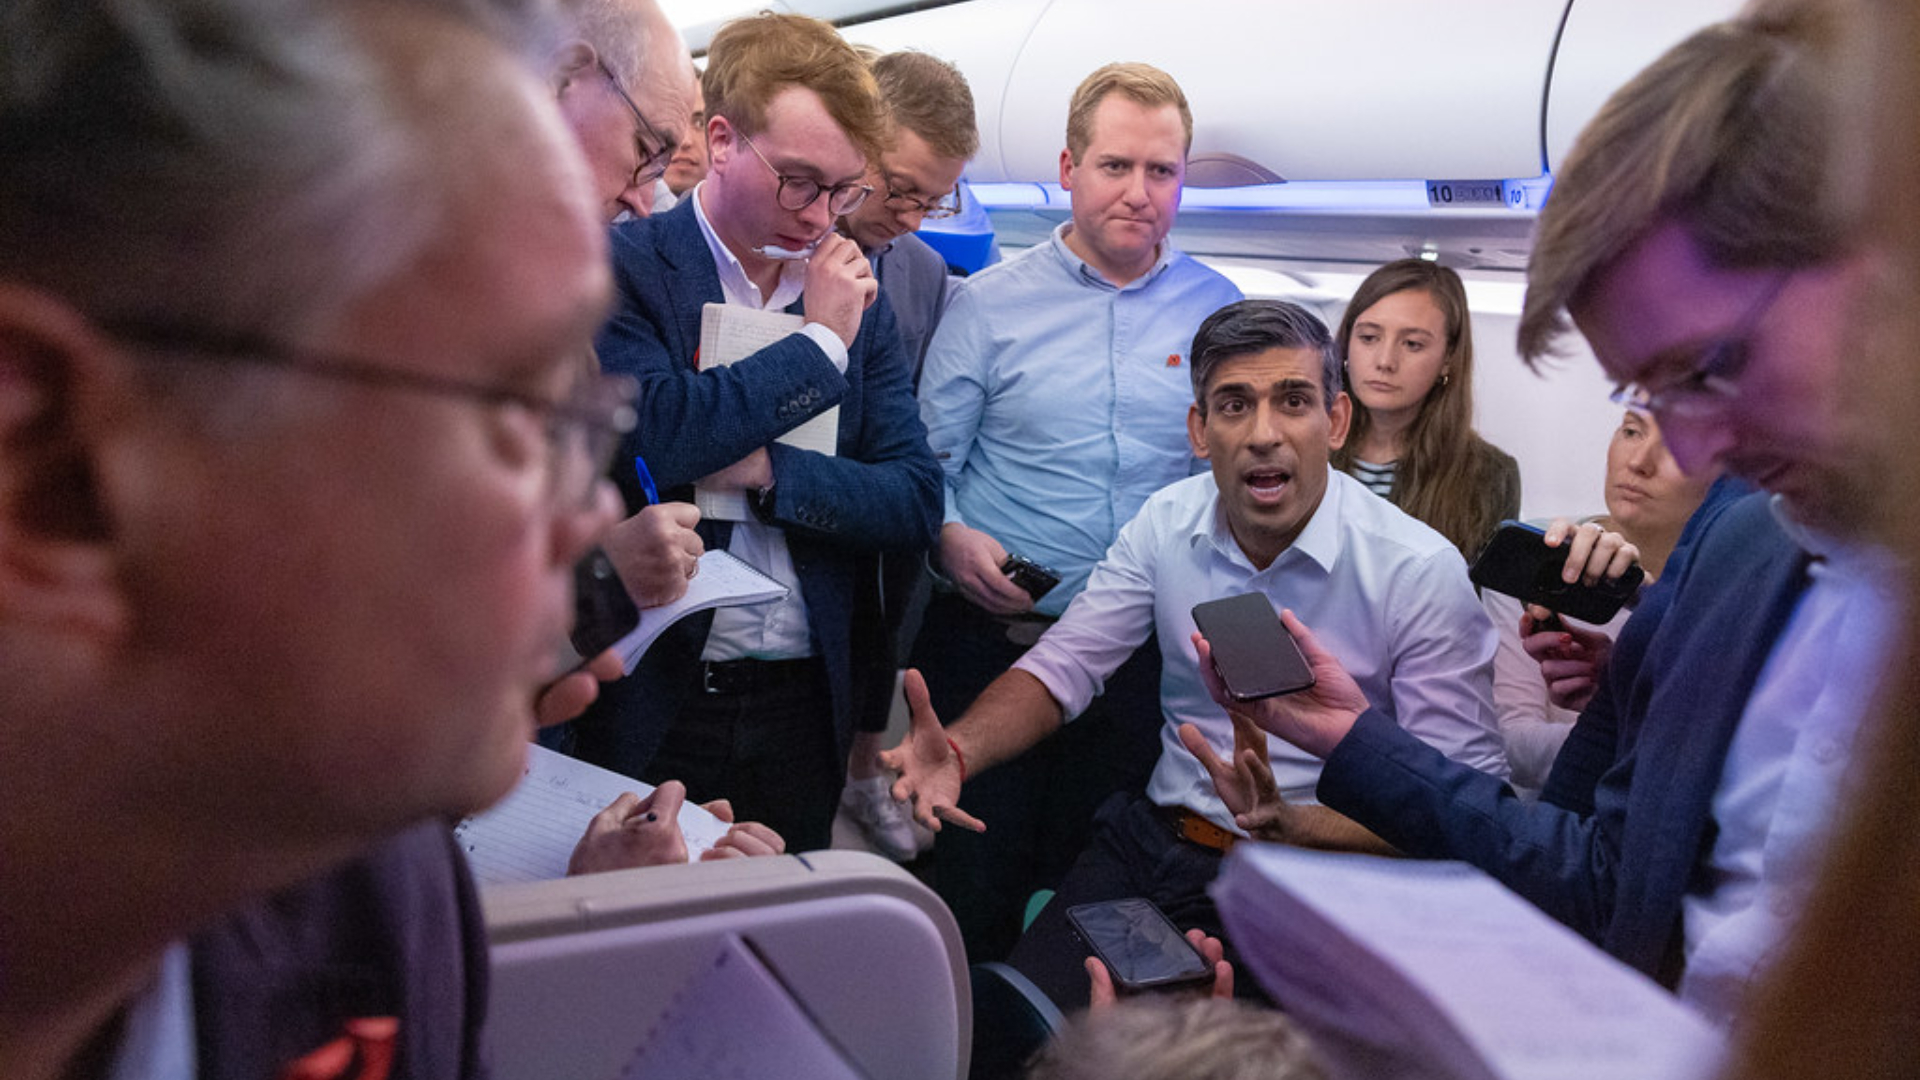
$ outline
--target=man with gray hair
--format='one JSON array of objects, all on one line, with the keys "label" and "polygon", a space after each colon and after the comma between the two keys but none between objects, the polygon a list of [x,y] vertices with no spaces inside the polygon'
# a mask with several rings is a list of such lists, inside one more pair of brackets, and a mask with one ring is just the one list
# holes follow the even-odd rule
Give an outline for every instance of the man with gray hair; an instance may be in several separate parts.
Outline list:
[{"label": "man with gray hair", "polygon": [[1226,851],[1247,832],[1236,814],[1248,805],[1243,792],[1215,788],[1211,757],[1256,755],[1292,806],[1266,837],[1310,846],[1383,850],[1375,838],[1336,813],[1310,804],[1319,763],[1281,742],[1248,744],[1208,694],[1194,646],[1193,605],[1247,591],[1316,615],[1332,650],[1352,667],[1369,701],[1407,732],[1452,758],[1500,772],[1505,762],[1491,707],[1491,664],[1497,641],[1455,548],[1441,536],[1329,466],[1329,453],[1344,442],[1351,414],[1328,330],[1315,316],[1292,304],[1254,299],[1228,305],[1206,319],[1191,343],[1190,445],[1212,470],[1170,485],[1147,499],[1058,621],[944,732],[917,673],[908,673],[911,739],[882,758],[901,774],[893,793],[912,802],[920,823],[938,832],[943,821],[978,829],[984,824],[956,806],[964,781],[1021,754],[1085,710],[1108,676],[1154,634],[1161,654],[1160,753],[1145,795],[1116,794],[1100,809],[1093,838],[1008,960],[1064,1008],[1087,1002],[1086,947],[1076,942],[1064,911],[1075,904],[1133,896],[1151,898],[1178,924],[1227,940],[1205,891]]},{"label": "man with gray hair", "polygon": [[687,131],[690,105],[684,74],[689,59],[678,34],[654,0],[572,0],[572,32],[553,52],[550,75],[562,114],[584,151],[595,188],[610,221],[624,213],[641,218],[652,213],[655,187]]},{"label": "man with gray hair", "polygon": [[[472,889],[442,821],[489,804],[514,784],[570,612],[571,567],[617,512],[604,457],[632,417],[623,380],[583,377],[583,351],[610,298],[603,216],[549,90],[503,44],[448,7],[290,0],[20,1],[0,14],[0,509],[0,1074],[18,1080],[112,1073],[115,1062],[175,1076],[326,1075],[325,1060],[389,1061],[399,1076],[474,1076],[485,956]],[[236,944],[246,983],[186,938],[244,908],[277,934]]]}]

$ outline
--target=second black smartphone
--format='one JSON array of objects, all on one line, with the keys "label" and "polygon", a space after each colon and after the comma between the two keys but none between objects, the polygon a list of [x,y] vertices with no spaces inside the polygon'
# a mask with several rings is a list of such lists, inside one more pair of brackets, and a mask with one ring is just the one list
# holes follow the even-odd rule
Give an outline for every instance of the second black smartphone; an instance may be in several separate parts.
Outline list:
[{"label": "second black smartphone", "polygon": [[1197,626],[1211,648],[1214,667],[1235,700],[1249,701],[1312,688],[1315,681],[1311,668],[1279,618],[1270,600],[1260,593],[1247,593],[1195,605],[1191,612]]},{"label": "second black smartphone", "polygon": [[1117,988],[1131,992],[1203,982],[1212,977],[1212,969],[1191,943],[1152,902],[1140,897],[1072,906],[1067,911],[1067,917],[1076,932],[1107,967]]},{"label": "second black smartphone", "polygon": [[575,620],[569,636],[570,645],[581,660],[589,659],[608,648],[632,631],[639,621],[640,612],[609,558],[601,548],[595,547],[577,563],[574,569],[575,601]]},{"label": "second black smartphone", "polygon": [[1469,576],[1476,585],[1520,599],[1523,603],[1539,605],[1559,614],[1591,624],[1605,624],[1637,593],[1645,574],[1637,563],[1618,579],[1604,579],[1590,586],[1579,582],[1569,584],[1561,579],[1567,556],[1567,546],[1548,547],[1542,530],[1512,521],[1503,523],[1473,565]]}]

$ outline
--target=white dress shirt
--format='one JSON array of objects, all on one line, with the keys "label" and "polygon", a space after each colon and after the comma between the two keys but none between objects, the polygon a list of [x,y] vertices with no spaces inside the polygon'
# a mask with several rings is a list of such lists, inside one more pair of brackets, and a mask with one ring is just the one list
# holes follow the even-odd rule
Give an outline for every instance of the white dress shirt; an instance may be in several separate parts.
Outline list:
[{"label": "white dress shirt", "polygon": [[[1146,793],[1159,806],[1185,806],[1238,833],[1207,772],[1178,740],[1177,725],[1194,722],[1224,758],[1233,752],[1233,725],[1199,678],[1190,609],[1201,602],[1253,590],[1292,610],[1349,672],[1374,707],[1451,758],[1503,777],[1507,771],[1491,703],[1491,671],[1496,635],[1469,582],[1463,557],[1444,537],[1330,467],[1326,494],[1296,540],[1264,570],[1256,570],[1230,533],[1211,472],[1176,482],[1152,496],[1092,572],[1087,587],[1016,666],[1040,679],[1071,720],[1100,692],[1104,680],[1155,630],[1163,656],[1161,691],[1163,749]],[[1291,801],[1311,803],[1322,763],[1281,740],[1269,738],[1269,757],[1281,794]]]},{"label": "white dress shirt", "polygon": [[1839,545],[1786,523],[1790,532],[1819,557],[1809,568],[1811,581],[1761,672],[1732,740],[1714,799],[1715,842],[1699,888],[1683,900],[1686,964],[1679,995],[1725,1026],[1737,1016],[1744,992],[1786,938],[1814,885],[1830,828],[1851,799],[1847,787],[1855,740],[1883,673],[1890,643],[1898,637],[1899,607],[1889,584],[1899,576],[1892,559],[1875,549]]}]

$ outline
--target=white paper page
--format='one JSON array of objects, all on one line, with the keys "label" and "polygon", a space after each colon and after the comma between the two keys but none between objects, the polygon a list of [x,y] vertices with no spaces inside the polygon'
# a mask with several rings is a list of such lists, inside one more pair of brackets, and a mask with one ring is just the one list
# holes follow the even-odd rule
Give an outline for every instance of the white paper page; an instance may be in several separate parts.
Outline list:
[{"label": "white paper page", "polygon": [[[480,886],[564,878],[571,853],[593,816],[629,790],[645,798],[653,786],[530,743],[526,768],[520,782],[506,798],[485,812],[462,820],[454,833]],[[714,846],[731,827],[691,801],[683,802],[678,819],[692,861]]]},{"label": "white paper page", "polygon": [[[801,329],[806,323],[802,317],[783,311],[766,311],[738,305],[712,304],[703,305],[699,363],[702,369],[733,364]],[[819,414],[779,437],[778,442],[831,456],[837,452],[838,406]],[[745,521],[754,519],[743,491],[710,491],[697,484],[695,503],[705,517],[716,520]]]},{"label": "white paper page", "polygon": [[[1650,980],[1608,956],[1483,873],[1462,864],[1380,859],[1257,845],[1234,857],[1273,888],[1290,893],[1352,942],[1400,974],[1443,1013],[1497,1075],[1515,1080],[1636,1080],[1709,1075],[1725,1040],[1717,1030]],[[1256,970],[1276,962],[1272,956],[1249,957]],[[1357,962],[1355,974],[1374,965]]]},{"label": "white paper page", "polygon": [[674,602],[643,610],[636,628],[612,646],[622,658],[625,670],[630,675],[644,653],[666,628],[686,615],[711,608],[765,602],[786,596],[787,588],[726,551],[712,550],[701,555],[697,573],[689,581],[687,593]]},{"label": "white paper page", "polygon": [[863,1080],[864,1075],[802,1009],[784,985],[736,935],[728,934],[712,962],[691,977],[653,1027],[622,1074],[620,1080],[764,1080],[777,1077],[813,1080]]}]

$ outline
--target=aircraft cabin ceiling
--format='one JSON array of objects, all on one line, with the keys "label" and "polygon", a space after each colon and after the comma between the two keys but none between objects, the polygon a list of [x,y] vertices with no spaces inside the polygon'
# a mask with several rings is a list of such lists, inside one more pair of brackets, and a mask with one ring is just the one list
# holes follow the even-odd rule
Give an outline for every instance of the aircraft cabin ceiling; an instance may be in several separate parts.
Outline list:
[{"label": "aircraft cabin ceiling", "polygon": [[1143,60],[1173,73],[1189,97],[1196,126],[1177,242],[1194,253],[1371,262],[1426,252],[1454,265],[1514,270],[1524,264],[1533,217],[1549,189],[1551,167],[1608,95],[1658,54],[1694,29],[1737,12],[1740,0],[1188,0],[969,0],[906,3],[877,0],[661,0],[697,55],[724,21],[765,9],[801,12],[836,22],[849,39],[887,49],[916,47],[954,62],[966,74],[976,99],[983,146],[967,172],[1005,244],[1032,243],[1067,215],[1066,199],[1057,186],[1068,98],[1085,74],[1114,59]]}]

